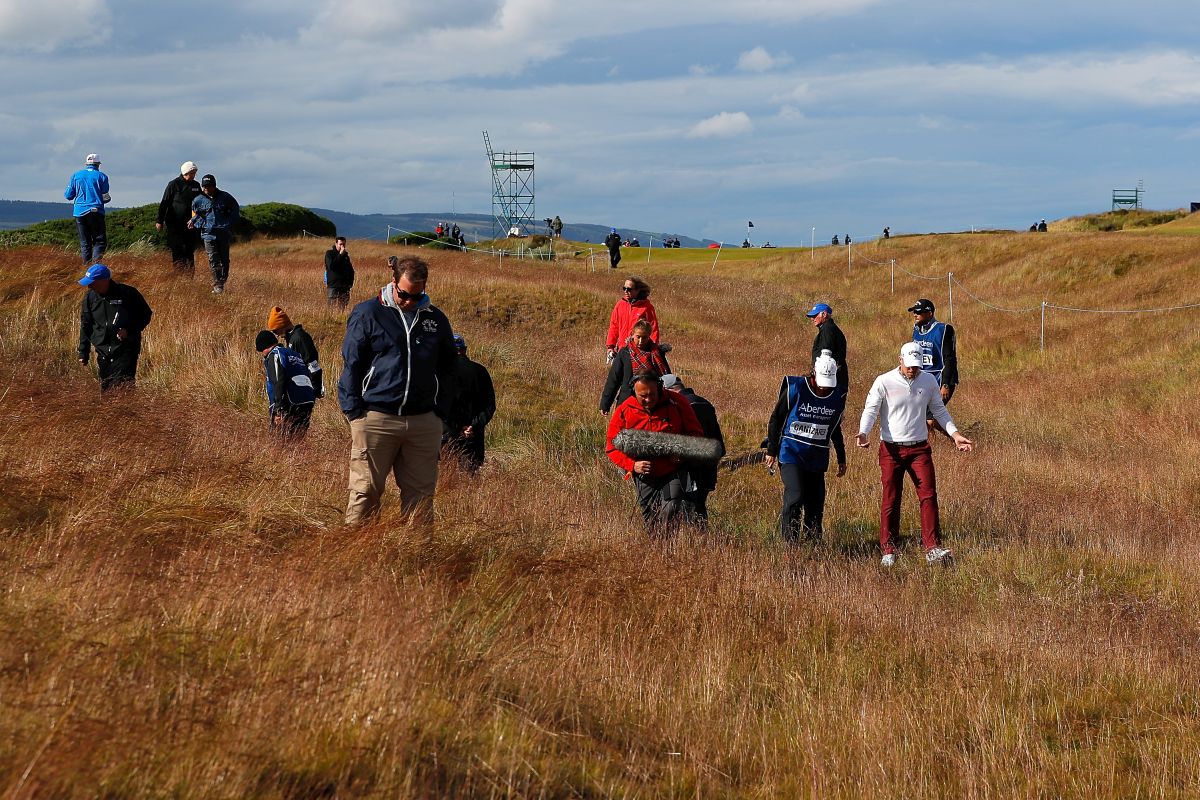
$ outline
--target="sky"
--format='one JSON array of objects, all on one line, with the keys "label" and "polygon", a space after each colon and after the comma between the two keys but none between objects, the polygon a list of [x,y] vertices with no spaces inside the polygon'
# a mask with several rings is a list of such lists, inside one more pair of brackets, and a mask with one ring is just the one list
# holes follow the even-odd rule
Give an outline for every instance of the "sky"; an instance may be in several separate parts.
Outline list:
[{"label": "sky", "polygon": [[799,244],[849,233],[859,240],[876,237],[885,225],[894,233],[1026,227],[1037,220],[1108,210],[1112,190],[1144,183],[1148,208],[1177,208],[1200,199],[1200,18],[1193,2],[914,0],[605,0],[400,0],[210,0],[200,5],[146,0],[0,0],[0,199],[60,200],[68,178],[89,152],[100,152],[116,206],[156,202],[183,160],[193,160],[243,203],[279,201],[360,213],[491,212],[491,176],[480,131],[488,130],[494,148],[535,152],[536,214],[576,221],[740,242],[752,219],[754,243]]}]

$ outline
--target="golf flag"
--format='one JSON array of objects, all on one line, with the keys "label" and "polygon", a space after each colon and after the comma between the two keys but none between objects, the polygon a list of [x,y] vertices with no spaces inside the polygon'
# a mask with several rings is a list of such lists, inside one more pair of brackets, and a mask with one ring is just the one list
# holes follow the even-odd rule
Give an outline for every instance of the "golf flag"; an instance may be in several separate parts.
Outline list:
[{"label": "golf flag", "polygon": [[748,228],[750,228],[754,227],[754,225],[752,221],[748,221]]}]

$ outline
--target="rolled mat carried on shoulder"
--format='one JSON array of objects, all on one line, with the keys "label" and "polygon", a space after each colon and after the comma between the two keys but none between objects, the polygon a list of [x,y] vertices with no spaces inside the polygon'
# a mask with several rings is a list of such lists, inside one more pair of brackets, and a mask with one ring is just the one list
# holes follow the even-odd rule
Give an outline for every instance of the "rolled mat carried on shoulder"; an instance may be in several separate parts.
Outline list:
[{"label": "rolled mat carried on shoulder", "polygon": [[721,459],[723,448],[719,440],[677,434],[629,429],[623,429],[613,440],[614,446],[626,455],[636,460],[646,460],[656,458],[676,457],[689,462],[703,464],[715,464]]}]

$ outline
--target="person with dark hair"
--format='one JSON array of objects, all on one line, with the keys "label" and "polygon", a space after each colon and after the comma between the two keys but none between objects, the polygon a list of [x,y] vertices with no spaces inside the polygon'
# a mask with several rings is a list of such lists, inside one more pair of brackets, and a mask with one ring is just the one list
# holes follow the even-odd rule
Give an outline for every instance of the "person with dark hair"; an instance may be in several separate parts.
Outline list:
[{"label": "person with dark hair", "polygon": [[633,390],[631,379],[640,374],[652,374],[660,376],[670,373],[670,369],[664,354],[650,336],[650,324],[645,320],[639,320],[634,324],[629,344],[618,351],[612,362],[600,401],[600,410],[602,414],[607,414],[614,404],[620,404],[632,394]]},{"label": "person with dark hair", "polygon": [[812,359],[814,363],[823,350],[829,350],[833,358],[838,363],[838,385],[844,388],[849,386],[847,359],[847,342],[845,336],[833,319],[833,309],[827,304],[822,302],[814,305],[806,315],[818,330],[812,345]]},{"label": "person with dark hair", "polygon": [[264,359],[265,387],[268,400],[271,431],[286,439],[298,440],[304,438],[309,427],[313,407],[317,395],[311,380],[308,368],[299,354],[279,343],[274,333],[263,329],[256,335],[255,349]]},{"label": "person with dark hair", "polygon": [[228,277],[230,264],[230,248],[233,232],[233,227],[240,217],[240,206],[233,196],[217,188],[216,178],[207,173],[200,179],[201,194],[195,197],[192,204],[192,216],[187,224],[189,228],[199,230],[209,262],[212,280],[212,294],[222,294]]},{"label": "person with dark hair", "polygon": [[766,465],[772,470],[777,463],[784,488],[783,504],[780,517],[780,532],[784,541],[795,544],[803,537],[817,542],[823,534],[823,517],[826,494],[825,474],[828,469],[831,443],[836,453],[838,464],[837,477],[844,476],[847,468],[844,441],[841,428],[848,388],[839,384],[839,366],[828,350],[823,350],[806,376],[788,376],[784,378],[768,426]]},{"label": "person with dark hair", "polygon": [[839,246],[840,242],[838,237],[836,234],[832,237],[831,244],[833,246]]},{"label": "person with dark hair", "polygon": [[609,363],[618,349],[627,344],[634,324],[640,319],[644,319],[650,324],[650,337],[656,344],[659,340],[659,329],[654,305],[649,299],[651,288],[647,282],[638,276],[628,276],[623,283],[621,298],[616,302],[610,316],[610,323],[606,338],[606,345]]},{"label": "person with dark hair", "polygon": [[[926,298],[921,298],[906,310],[913,315],[914,324],[912,339],[920,347],[922,371],[937,380],[942,403],[947,406],[954,394],[959,381],[956,347],[956,335],[953,325],[936,320],[934,303]],[[927,423],[931,430],[936,427],[941,433],[946,433],[937,423],[932,414],[927,414]]]},{"label": "person with dark hair", "polygon": [[485,460],[485,428],[496,412],[496,399],[492,379],[486,367],[468,358],[466,339],[458,334],[454,334],[453,338],[458,355],[455,364],[456,387],[454,400],[450,404],[449,416],[445,419],[443,437],[443,450],[457,456],[461,465],[470,473],[476,473]]},{"label": "person with dark hair", "polygon": [[345,236],[336,236],[333,247],[326,251],[324,260],[325,266],[324,278],[327,289],[327,301],[330,307],[336,306],[340,311],[345,309],[348,303],[355,276],[354,269],[346,247],[347,241]]},{"label": "person with dark hair", "polygon": [[302,359],[308,371],[316,398],[324,397],[323,382],[323,370],[320,364],[318,350],[312,338],[302,326],[293,323],[287,313],[279,306],[273,306],[269,313],[266,326],[274,335],[283,337],[288,348]]},{"label": "person with dark hair", "polygon": [[560,216],[556,215],[553,219],[550,226],[554,238],[562,239],[563,223]]},{"label": "person with dark hair", "polygon": [[392,279],[377,296],[356,305],[349,316],[342,348],[343,368],[338,385],[339,404],[351,427],[349,496],[345,522],[354,525],[377,514],[389,472],[393,475],[401,494],[401,511],[419,525],[432,525],[443,419],[447,419],[455,392],[457,353],[449,320],[431,301],[426,292],[429,265],[417,256],[389,257]]},{"label": "person with dark hair", "polygon": [[604,240],[604,244],[608,249],[610,257],[610,268],[615,269],[621,260],[621,252],[622,240],[614,227]]},{"label": "person with dark hair", "polygon": [[142,339],[142,332],[151,322],[152,310],[139,291],[131,286],[112,280],[109,268],[100,262],[88,269],[79,284],[89,288],[81,303],[78,359],[81,364],[88,364],[91,349],[95,348],[101,392],[122,385],[132,385],[135,380]]},{"label": "person with dark hair", "polygon": [[198,169],[194,162],[186,161],[180,167],[180,175],[171,180],[166,187],[159,205],[155,227],[159,232],[166,228],[166,240],[171,253],[172,265],[179,273],[193,276],[195,264],[194,256],[199,240],[198,233],[187,225],[191,217],[193,201],[201,192],[201,186],[195,179]]},{"label": "person with dark hair", "polygon": [[886,225],[883,229],[882,238],[886,240],[890,238],[890,227]]},{"label": "person with dark hair", "polygon": [[79,239],[82,263],[86,266],[100,261],[107,249],[105,206],[110,200],[110,186],[108,176],[100,170],[101,160],[98,154],[93,153],[86,156],[84,167],[73,174],[64,192],[65,199],[73,201],[73,215]]},{"label": "person with dark hair", "polygon": [[[708,520],[707,497],[716,488],[718,475],[718,463],[701,465],[687,464],[683,496],[683,509],[687,519],[700,527],[707,527]],[[663,376],[662,385],[669,392],[677,393],[687,400],[699,423],[705,438],[719,441],[721,446],[720,455],[724,456],[725,441],[715,409],[710,402],[685,385],[679,375],[668,373]]]},{"label": "person with dark hair", "polygon": [[662,535],[669,534],[678,523],[683,508],[684,476],[678,457],[663,457],[635,460],[616,447],[614,440],[621,431],[629,429],[703,437],[703,431],[689,403],[677,393],[664,391],[660,377],[652,373],[642,373],[634,378],[632,395],[615,409],[609,421],[606,438],[606,452],[612,462],[633,479],[644,524],[649,532]]},{"label": "person with dark hair", "polygon": [[1036,232],[1048,232],[1048,227],[1045,219],[1043,218],[1037,225]]}]

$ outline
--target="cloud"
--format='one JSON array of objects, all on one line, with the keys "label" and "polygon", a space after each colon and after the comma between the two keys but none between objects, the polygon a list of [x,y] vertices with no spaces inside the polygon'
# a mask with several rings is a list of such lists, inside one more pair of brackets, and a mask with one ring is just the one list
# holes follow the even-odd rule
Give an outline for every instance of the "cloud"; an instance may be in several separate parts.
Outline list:
[{"label": "cloud", "polygon": [[713,66],[697,64],[693,64],[688,67],[688,74],[694,77],[703,77],[711,74],[717,69]]},{"label": "cloud", "polygon": [[753,130],[753,124],[749,116],[744,112],[722,112],[714,116],[701,121],[692,127],[687,134],[688,138],[727,138],[747,134]]},{"label": "cloud", "polygon": [[0,0],[0,49],[50,52],[70,43],[93,43],[105,41],[110,35],[111,15],[105,0]]},{"label": "cloud", "polygon": [[774,57],[764,48],[760,46],[740,54],[737,64],[737,70],[749,72],[765,72],[785,66],[792,63],[792,58],[785,53]]}]

